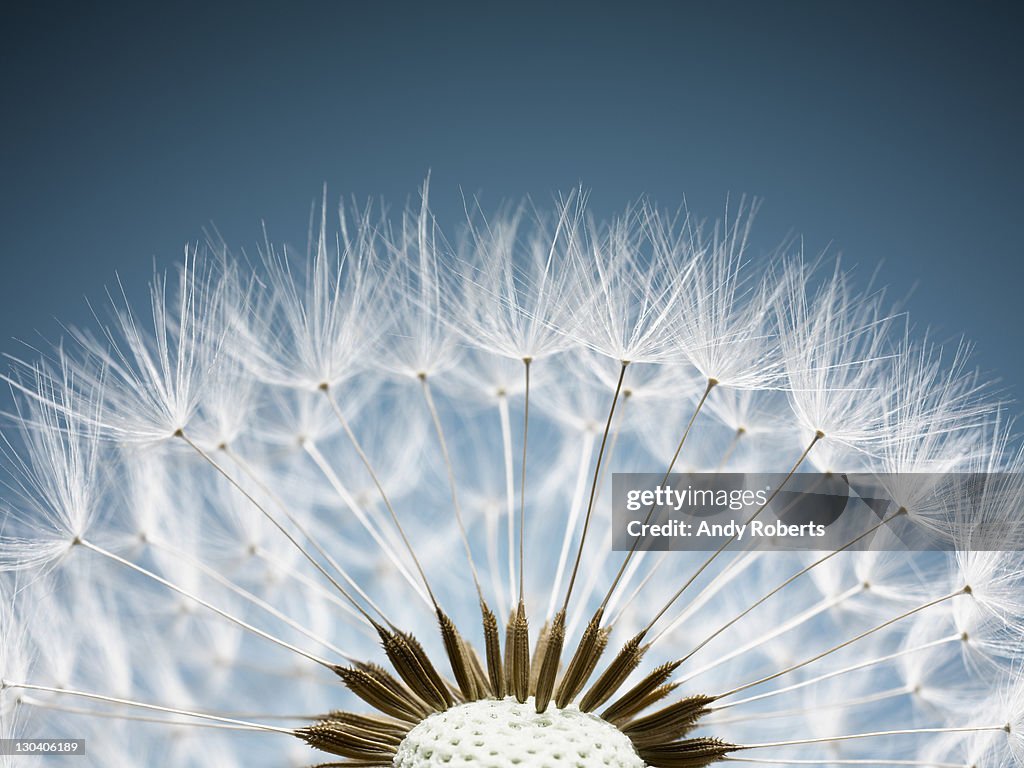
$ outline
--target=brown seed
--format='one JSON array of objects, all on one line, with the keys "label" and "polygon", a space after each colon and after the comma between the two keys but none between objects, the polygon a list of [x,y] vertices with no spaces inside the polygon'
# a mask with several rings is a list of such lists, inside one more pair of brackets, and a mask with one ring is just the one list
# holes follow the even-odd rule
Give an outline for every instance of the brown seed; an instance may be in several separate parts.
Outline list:
[{"label": "brown seed", "polygon": [[546,641],[538,674],[535,695],[535,706],[537,714],[545,711],[551,699],[560,662],[561,653],[565,637],[565,610],[560,610],[556,615],[549,631],[546,635]]},{"label": "brown seed", "polygon": [[648,697],[661,686],[675,671],[680,666],[681,660],[664,664],[656,668],[603,712],[601,717],[608,721],[620,720],[630,716],[649,706]]},{"label": "brown seed", "polygon": [[505,686],[505,677],[502,663],[498,624],[495,616],[485,603],[481,600],[481,608],[485,641],[485,651],[488,675],[492,694],[501,700],[506,695]]},{"label": "brown seed", "polygon": [[629,640],[602,675],[598,679],[580,702],[580,710],[587,712],[592,711],[610,698],[639,664],[648,647],[641,645],[645,633],[641,632]]},{"label": "brown seed", "polygon": [[556,697],[557,706],[563,708],[577,696],[584,686],[590,674],[596,665],[605,646],[599,642],[601,631],[600,623],[603,617],[604,608],[599,608],[586,627],[573,656],[560,683]]},{"label": "brown seed", "polygon": [[529,647],[529,629],[524,602],[520,599],[513,628],[512,679],[514,695],[519,703],[524,703],[529,695],[530,656]]}]

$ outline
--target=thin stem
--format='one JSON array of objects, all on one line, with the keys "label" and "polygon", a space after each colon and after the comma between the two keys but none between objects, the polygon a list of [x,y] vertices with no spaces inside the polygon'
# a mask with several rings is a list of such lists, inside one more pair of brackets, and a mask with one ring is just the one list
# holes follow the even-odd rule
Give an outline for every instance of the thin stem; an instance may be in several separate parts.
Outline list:
[{"label": "thin stem", "polygon": [[[581,582],[582,588],[576,593],[578,597],[578,603],[583,606],[591,605],[591,600],[599,582],[603,582],[605,571],[603,567],[603,563],[599,563],[585,569],[587,574],[586,580]],[[600,543],[597,548],[597,552],[613,552],[613,538],[611,526],[606,526]],[[572,625],[575,630],[581,623],[588,621],[588,615],[584,612],[576,611]],[[603,625],[607,628],[612,626],[611,621],[606,621]]]},{"label": "thin stem", "polygon": [[567,591],[563,604],[563,611],[567,610],[578,572],[592,515],[602,462],[608,437],[625,374],[629,361],[622,361],[617,382],[598,453],[583,529]]},{"label": "thin stem", "polygon": [[[828,656],[895,623],[941,603],[970,592],[966,587],[920,605],[886,621],[862,633],[804,661],[793,665],[778,672],[730,690],[716,697],[720,699],[772,680],[801,668]],[[719,710],[725,706],[714,707]]]},{"label": "thin stem", "polygon": [[77,544],[129,568],[151,579],[173,591],[201,605],[246,630],[323,666],[331,670],[335,665],[325,659],[305,651],[250,624],[215,606],[203,599],[150,571],[84,539],[78,538]]},{"label": "thin stem", "polygon": [[877,524],[848,542],[844,545],[805,567],[760,598],[740,613],[709,635],[682,658],[681,662],[685,662],[701,649],[722,633],[741,620],[751,612],[814,568],[853,546],[899,516],[906,512],[902,507],[891,515],[884,518]]},{"label": "thin stem", "polygon": [[269,666],[265,664],[247,662],[240,658],[231,662],[230,669],[233,674],[244,672],[272,678],[276,681],[280,679],[279,685],[285,687],[298,681],[302,681],[336,691],[338,683],[337,677],[329,677],[312,673],[308,668],[299,669],[292,665]]},{"label": "thin stem", "polygon": [[21,704],[51,711],[136,722],[144,722],[172,726],[239,731],[263,730],[251,725],[236,725],[224,723],[206,722],[201,723],[148,716],[132,715],[115,712],[109,712],[83,707],[72,707],[58,705],[28,696],[21,696],[18,700]]},{"label": "thin stem", "polygon": [[8,688],[24,690],[31,690],[78,697],[98,701],[184,716],[241,726],[252,729],[280,733],[292,736],[296,735],[295,730],[219,716],[114,697],[71,689],[62,688],[26,683],[0,680],[0,689]]},{"label": "thin stem", "polygon": [[[645,634],[654,626],[671,606],[714,561],[720,554],[738,538],[738,532],[724,542],[696,571],[657,613],[644,630]],[[818,431],[778,487],[774,489],[765,502],[745,521],[744,526],[749,524],[759,516],[792,477],[819,440],[823,438],[824,434]]]},{"label": "thin stem", "polygon": [[[666,482],[671,474],[689,434],[712,389],[718,384],[717,380],[709,378],[706,387],[685,428],[678,443],[675,451],[662,480],[662,485]],[[631,560],[637,551],[640,541],[639,537],[634,542],[626,556],[601,603],[601,607],[605,608],[619,584],[620,580]],[[644,520],[645,524],[649,522],[655,508],[652,504]]]},{"label": "thin stem", "polygon": [[560,592],[574,532],[582,509],[583,498],[586,488],[587,471],[593,452],[596,435],[588,429],[584,434],[574,490],[567,519],[557,566],[552,584],[550,599],[547,614],[550,618],[555,612],[558,593]]},{"label": "thin stem", "polygon": [[760,743],[738,746],[738,750],[791,746],[833,742],[878,737],[901,735],[941,734],[958,733],[974,733],[990,731],[1002,731],[1006,730],[1006,725],[991,725],[989,726],[950,727],[941,727],[887,730],[827,737]]},{"label": "thin stem", "polygon": [[797,716],[802,716],[828,709],[845,709],[907,695],[913,692],[913,687],[905,685],[873,694],[841,701],[817,704],[811,707],[802,707],[745,714],[726,718],[715,718],[711,716],[702,722],[708,726],[716,726],[737,723],[748,723],[752,721],[775,719]]},{"label": "thin stem", "polygon": [[[630,401],[631,391],[627,389],[622,393],[622,402],[616,413],[608,447],[605,453],[604,465],[601,470],[601,474],[598,479],[598,489],[595,504],[600,500],[605,478],[612,463],[617,445],[622,433],[620,427],[627,415],[627,406]],[[597,584],[605,570],[602,563],[593,565],[590,569],[590,575],[584,585],[582,593],[578,593],[580,605],[589,605]],[[606,531],[598,552],[612,553],[612,531],[609,526]],[[577,614],[577,621],[584,619],[582,614]],[[605,626],[611,626],[610,620]]]},{"label": "thin stem", "polygon": [[970,768],[969,764],[959,763],[943,763],[931,761],[922,761],[902,759],[873,758],[869,759],[837,759],[832,757],[816,759],[774,759],[734,757],[728,756],[720,759],[724,761],[753,763],[775,765],[811,765],[815,766],[830,765],[859,765],[882,766],[920,766],[924,768]]},{"label": "thin stem", "polygon": [[366,621],[365,617],[357,611],[347,602],[341,598],[337,594],[309,576],[294,569],[277,560],[273,554],[259,546],[254,546],[251,551],[252,556],[258,558],[274,571],[282,574],[296,581],[341,610],[349,617],[358,620],[356,626],[370,637],[378,638],[372,624]]},{"label": "thin stem", "polygon": [[[252,504],[264,517],[268,519],[305,558],[343,595],[352,603],[354,607],[370,621],[372,620],[362,607],[351,596],[276,518],[251,494],[218,462],[183,432],[179,430],[176,435],[190,446],[196,453],[222,476]],[[285,513],[307,539],[311,538],[295,520]]]},{"label": "thin stem", "polygon": [[[289,511],[287,505],[281,497],[264,483],[243,458],[231,449],[229,445],[223,445],[222,450],[258,488],[271,498],[312,545],[315,550],[376,613],[386,620],[385,615],[379,607],[347,572],[296,519]],[[411,586],[429,607],[430,603],[426,595],[413,579],[404,566],[393,554],[393,549],[376,535],[376,530],[365,517],[355,500],[345,495],[336,487],[343,499],[385,553],[392,560]],[[305,438],[302,442],[303,449],[320,465],[318,457],[323,460],[313,441]],[[327,474],[328,468],[325,463],[321,468]],[[328,475],[329,482],[333,479]]]},{"label": "thin stem", "polygon": [[755,696],[731,702],[719,707],[711,707],[715,711],[779,695],[803,688],[841,675],[878,665],[894,659],[963,639],[962,633],[957,633],[938,640],[923,644],[852,665],[802,681],[798,683]]},{"label": "thin stem", "polygon": [[179,558],[198,570],[214,581],[238,596],[265,611],[278,620],[346,660],[353,661],[355,657],[336,646],[331,642],[308,629],[273,606],[249,591],[236,584],[206,564],[171,545],[147,537],[146,542],[151,546],[169,553]]},{"label": "thin stem", "polygon": [[479,575],[474,561],[458,498],[456,478],[442,423],[438,412],[426,374],[420,374],[419,378],[427,407],[431,416],[439,442],[447,473],[455,518],[479,600],[483,602],[483,594],[479,579]]},{"label": "thin stem", "polygon": [[336,401],[328,385],[324,384],[320,388],[335,414],[335,415],[369,474],[407,550],[411,556],[434,608],[440,608],[422,566],[379,479],[377,474]]},{"label": "thin stem", "polygon": [[505,469],[507,517],[507,561],[509,584],[509,598],[505,608],[505,613],[511,610],[516,593],[515,518],[514,462],[512,452],[511,429],[508,397],[504,390],[498,394],[498,404]]},{"label": "thin stem", "polygon": [[520,500],[519,535],[519,573],[518,596],[520,604],[524,599],[525,549],[525,515],[526,493],[528,431],[529,425],[530,376],[532,357],[523,357],[525,383],[524,406],[523,439],[521,465]]},{"label": "thin stem", "polygon": [[495,504],[489,499],[484,499],[480,504],[484,524],[485,570],[489,579],[491,593],[499,608],[498,613],[502,613],[502,608],[507,606],[501,571],[501,522],[504,515],[500,504]]},{"label": "thin stem", "polygon": [[621,607],[618,603],[625,587],[630,584],[645,560],[646,551],[638,551],[623,575],[618,590],[609,592],[610,597],[606,607],[606,612],[613,617],[608,619],[608,625],[615,625],[664,563],[672,551],[666,550],[661,552],[654,564],[649,568],[640,582],[627,597],[622,600]]},{"label": "thin stem", "polygon": [[745,427],[738,427],[718,463],[715,470],[716,472],[720,472],[737,447],[741,439],[746,433]]},{"label": "thin stem", "polygon": [[753,650],[763,647],[764,644],[801,625],[864,591],[864,584],[857,584],[844,592],[829,598],[824,598],[816,604],[764,635],[759,635],[744,645],[726,654],[719,656],[712,662],[688,674],[680,681],[685,683],[729,661]]},{"label": "thin stem", "polygon": [[[401,560],[394,548],[383,536],[382,532],[374,526],[360,505],[348,490],[321,452],[313,439],[305,439],[302,444],[303,449],[316,465],[343,502],[356,517],[397,570],[429,608],[434,607],[426,593]],[[349,577],[340,566],[335,566],[345,579],[369,604],[373,604],[354,580]]]},{"label": "thin stem", "polygon": [[756,564],[763,554],[762,550],[752,550],[737,555],[710,580],[690,603],[662,630],[650,641],[652,645],[660,640],[710,602],[713,597],[718,594],[749,568]]}]

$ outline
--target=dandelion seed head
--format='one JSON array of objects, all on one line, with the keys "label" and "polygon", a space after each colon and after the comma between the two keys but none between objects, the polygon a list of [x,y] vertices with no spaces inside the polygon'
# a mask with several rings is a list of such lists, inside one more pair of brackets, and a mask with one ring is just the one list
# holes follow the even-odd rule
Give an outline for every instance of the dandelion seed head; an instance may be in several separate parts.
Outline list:
[{"label": "dandelion seed head", "polygon": [[[1022,463],[1002,404],[969,365],[968,344],[941,349],[844,269],[826,270],[781,251],[756,251],[747,204],[712,225],[641,202],[605,222],[588,215],[582,191],[560,199],[549,213],[525,206],[471,214],[465,229],[451,237],[431,214],[425,186],[416,205],[394,218],[348,205],[333,222],[324,199],[314,210],[306,253],[263,243],[255,266],[214,242],[211,256],[190,248],[183,269],[153,281],[151,306],[141,313],[119,291],[112,308],[39,361],[17,362],[7,378],[18,402],[3,427],[4,491],[0,499],[0,730],[88,738],[90,752],[109,764],[250,765],[267,761],[334,766],[530,765],[701,768],[728,759],[799,765],[1013,766],[1020,762],[1019,664],[1024,617],[1021,556]],[[818,469],[853,500],[864,490],[853,475],[876,476],[894,503],[869,538],[826,551],[769,551],[732,541],[719,551],[614,551],[612,491],[616,473],[790,473],[783,485]],[[919,540],[953,552],[912,550]],[[856,535],[848,520],[835,535]]]}]

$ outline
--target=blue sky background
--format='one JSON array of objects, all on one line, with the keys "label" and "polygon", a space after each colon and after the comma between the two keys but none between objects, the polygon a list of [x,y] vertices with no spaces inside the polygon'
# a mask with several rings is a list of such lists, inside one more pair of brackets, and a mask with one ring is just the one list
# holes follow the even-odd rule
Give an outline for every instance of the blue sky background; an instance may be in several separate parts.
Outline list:
[{"label": "blue sky background", "polygon": [[24,4],[6,8],[0,32],[3,119],[0,123],[0,352],[18,352],[20,340],[58,334],[57,318],[72,323],[88,320],[84,295],[99,300],[117,270],[133,295],[142,298],[154,265],[170,266],[212,220],[232,245],[253,247],[264,219],[274,240],[302,243],[310,205],[326,182],[333,196],[382,197],[397,207],[410,198],[431,169],[433,206],[450,231],[461,217],[461,191],[480,194],[485,207],[529,194],[541,203],[580,183],[591,190],[592,209],[605,215],[644,193],[672,207],[685,195],[692,210],[708,217],[722,213],[727,194],[764,198],[755,240],[768,249],[790,232],[802,235],[811,254],[827,248],[868,276],[884,261],[880,279],[901,296],[917,285],[908,305],[917,323],[933,325],[940,339],[965,334],[977,343],[976,362],[1020,396],[1024,376],[1022,315],[1021,140],[1024,119],[1021,5],[991,3],[683,2],[631,3],[298,3],[105,5]]}]

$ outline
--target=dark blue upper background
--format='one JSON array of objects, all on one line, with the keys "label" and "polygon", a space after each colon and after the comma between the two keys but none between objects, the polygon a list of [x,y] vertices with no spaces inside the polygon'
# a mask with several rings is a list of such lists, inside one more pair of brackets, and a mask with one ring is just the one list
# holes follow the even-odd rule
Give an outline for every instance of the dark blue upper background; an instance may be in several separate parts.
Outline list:
[{"label": "dark blue upper background", "polygon": [[310,204],[326,181],[333,196],[382,197],[396,207],[407,201],[432,168],[432,202],[449,230],[461,216],[460,190],[481,194],[485,207],[528,194],[541,202],[580,183],[592,190],[592,207],[604,215],[643,193],[674,207],[685,193],[691,209],[708,217],[722,213],[727,193],[764,197],[755,241],[768,248],[790,232],[802,234],[810,254],[829,248],[868,276],[883,261],[881,279],[899,297],[918,285],[908,304],[918,324],[932,324],[941,339],[965,334],[977,342],[977,363],[1019,393],[1023,375],[1021,310],[1022,96],[1021,11],[994,3],[623,3],[602,9],[598,3],[279,3],[220,5],[167,3],[155,8],[80,8],[49,3],[3,12],[0,46],[3,109],[0,221],[0,352],[20,351],[11,337],[55,336],[59,319],[79,323],[88,317],[83,295],[98,299],[117,270],[135,296],[142,296],[154,262],[165,268],[213,221],[232,245],[254,246],[265,218],[273,239],[302,243]]}]

